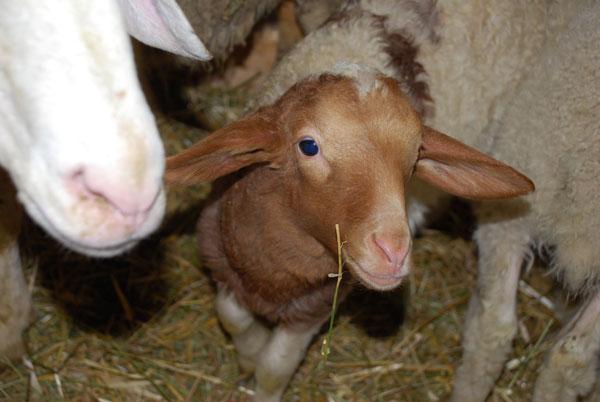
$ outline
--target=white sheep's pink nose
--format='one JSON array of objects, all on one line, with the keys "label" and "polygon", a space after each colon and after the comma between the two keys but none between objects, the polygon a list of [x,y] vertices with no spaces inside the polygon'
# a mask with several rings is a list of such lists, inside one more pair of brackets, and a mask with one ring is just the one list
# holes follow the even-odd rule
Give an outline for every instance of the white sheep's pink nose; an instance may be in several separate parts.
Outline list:
[{"label": "white sheep's pink nose", "polygon": [[86,168],[79,169],[68,177],[68,185],[82,201],[92,201],[98,204],[108,204],[111,208],[114,215],[125,224],[136,227],[142,224],[146,218],[160,191],[160,180],[156,183],[140,185],[133,185],[123,178],[116,175],[110,175],[100,169]]},{"label": "white sheep's pink nose", "polygon": [[373,237],[373,241],[377,247],[384,262],[378,273],[381,275],[390,275],[395,277],[407,275],[409,269],[408,264],[405,264],[410,250],[410,240],[407,240],[406,237],[402,237],[384,234],[375,234]]}]

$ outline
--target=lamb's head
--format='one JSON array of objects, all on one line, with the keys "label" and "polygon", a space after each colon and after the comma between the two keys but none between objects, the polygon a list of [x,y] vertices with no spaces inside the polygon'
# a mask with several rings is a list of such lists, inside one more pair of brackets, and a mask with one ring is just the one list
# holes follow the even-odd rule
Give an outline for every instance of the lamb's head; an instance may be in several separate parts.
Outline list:
[{"label": "lamb's head", "polygon": [[278,102],[220,130],[182,153],[167,160],[167,182],[187,184],[210,180],[252,164],[260,164],[251,173],[263,172],[265,180],[277,181],[276,190],[283,205],[290,211],[295,224],[326,247],[335,256],[337,246],[334,233],[335,224],[339,224],[345,243],[343,248],[348,267],[363,284],[378,291],[396,287],[410,271],[411,234],[409,228],[405,202],[407,185],[412,176],[416,176],[453,194],[477,199],[511,197],[529,192],[534,188],[529,180],[511,168],[423,125],[395,80],[376,75],[352,78],[334,75],[324,75],[304,81],[290,89]]},{"label": "lamb's head", "polygon": [[[31,216],[51,234],[67,246],[83,253],[98,256],[110,256],[127,249],[158,226],[164,211],[164,193],[162,187],[164,153],[155,123],[137,80],[125,20],[141,40],[156,39],[153,44],[162,48],[198,58],[210,57],[174,1],[98,0],[8,0],[3,2],[0,17],[0,165],[9,172],[17,188],[19,198]],[[190,28],[180,32],[171,23]]]}]

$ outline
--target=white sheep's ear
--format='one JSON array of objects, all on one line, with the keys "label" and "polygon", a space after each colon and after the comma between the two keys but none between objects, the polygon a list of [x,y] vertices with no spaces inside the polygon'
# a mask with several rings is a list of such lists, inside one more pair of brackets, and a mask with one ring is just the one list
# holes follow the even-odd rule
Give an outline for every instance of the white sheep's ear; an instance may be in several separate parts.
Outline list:
[{"label": "white sheep's ear", "polygon": [[208,60],[213,57],[196,34],[188,20],[175,0],[118,0],[121,7],[129,34],[145,44],[180,55],[200,60]]},{"label": "white sheep's ear", "polygon": [[451,194],[470,199],[480,200],[509,198],[531,193],[535,188],[533,182],[528,178],[511,167],[484,154],[446,135],[436,131],[428,127],[424,127],[421,147],[415,171],[417,177]]},{"label": "white sheep's ear", "polygon": [[192,185],[210,181],[234,172],[253,164],[262,163],[269,163],[273,168],[277,166],[278,158],[283,150],[283,137],[279,134],[273,119],[265,113],[258,112],[253,115],[228,125],[209,135],[181,153],[167,158],[165,176],[166,183],[176,185]]}]

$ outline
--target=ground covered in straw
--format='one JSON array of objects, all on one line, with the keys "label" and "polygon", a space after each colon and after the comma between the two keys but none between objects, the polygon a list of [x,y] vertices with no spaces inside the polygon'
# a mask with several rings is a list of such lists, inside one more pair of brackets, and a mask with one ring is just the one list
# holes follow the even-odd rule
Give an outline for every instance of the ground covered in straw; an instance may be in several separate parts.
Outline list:
[{"label": "ground covered in straw", "polygon": [[[62,249],[38,230],[30,228],[25,234],[27,272],[32,284],[35,311],[33,321],[25,335],[28,353],[24,362],[9,364],[0,369],[0,400],[15,401],[249,401],[253,382],[238,371],[234,349],[218,322],[213,309],[214,286],[198,261],[193,230],[197,201],[207,189],[196,189],[184,194],[172,194],[170,199],[179,199],[184,207],[172,210],[162,232],[129,255],[113,260],[99,261],[82,258]],[[332,334],[332,349],[328,361],[324,362],[320,352],[325,330],[316,338],[285,396],[286,401],[441,401],[450,393],[453,371],[460,356],[460,338],[461,324],[475,273],[475,256],[472,244],[453,233],[441,230],[427,230],[414,243],[414,276],[404,288],[388,294],[378,294],[362,289],[354,292],[342,306]],[[551,311],[542,305],[539,298],[527,296],[520,292],[521,329],[512,359],[490,400],[497,401],[523,401],[530,391],[541,356],[551,338],[544,330],[555,331],[559,326]],[[550,290],[545,280],[535,268],[528,280],[542,292]],[[447,216],[444,223],[452,223],[452,216]]]},{"label": "ground covered in straw", "polygon": [[[219,324],[213,308],[214,286],[197,257],[194,228],[201,202],[210,187],[169,192],[169,212],[161,231],[128,255],[110,260],[89,260],[63,249],[30,223],[22,235],[24,261],[34,300],[33,320],[25,335],[28,356],[21,362],[0,362],[0,401],[250,401],[253,382],[238,370],[234,348]],[[453,372],[460,358],[461,326],[470,292],[474,285],[477,253],[468,238],[472,223],[466,206],[456,202],[438,224],[419,235],[414,244],[414,271],[410,282],[397,291],[381,295],[360,288],[342,305],[332,333],[331,353],[326,363],[320,353],[325,329],[317,337],[284,396],[285,401],[443,401],[451,390]],[[543,354],[560,324],[553,311],[543,305],[545,295],[554,291],[541,269],[534,267],[522,284],[519,299],[520,330],[512,357],[490,399],[494,401],[521,401],[527,399]],[[213,128],[240,114],[245,81],[230,87],[210,84],[192,93],[205,94],[186,106],[195,117],[179,119]],[[199,129],[189,129],[170,118],[183,116],[180,110],[160,122],[169,154],[184,148],[206,132]]]}]

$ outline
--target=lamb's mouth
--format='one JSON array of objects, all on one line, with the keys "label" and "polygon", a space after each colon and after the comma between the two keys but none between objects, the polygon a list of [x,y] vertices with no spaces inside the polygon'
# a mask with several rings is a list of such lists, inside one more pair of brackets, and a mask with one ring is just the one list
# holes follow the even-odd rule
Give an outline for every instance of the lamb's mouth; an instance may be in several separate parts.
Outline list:
[{"label": "lamb's mouth", "polygon": [[394,289],[400,285],[402,281],[407,275],[400,270],[395,273],[391,273],[387,275],[374,275],[362,266],[346,252],[344,250],[343,255],[345,260],[348,264],[350,271],[351,269],[359,281],[368,288],[379,291],[385,291]]}]

